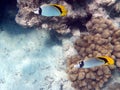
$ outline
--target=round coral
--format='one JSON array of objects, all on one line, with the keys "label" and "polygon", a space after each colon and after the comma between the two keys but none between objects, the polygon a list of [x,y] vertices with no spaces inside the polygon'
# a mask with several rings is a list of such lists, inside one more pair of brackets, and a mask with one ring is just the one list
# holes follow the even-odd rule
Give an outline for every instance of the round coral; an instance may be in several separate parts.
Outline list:
[{"label": "round coral", "polygon": [[120,67],[120,34],[120,30],[119,30],[115,28],[110,20],[102,18],[103,17],[92,18],[87,24],[87,27],[89,31],[89,35],[81,35],[79,39],[77,39],[74,45],[74,46],[78,53],[79,54],[75,56],[68,59],[67,62],[67,72],[69,76],[69,78],[72,82],[72,86],[76,88],[76,90],[101,90],[102,87],[103,89],[103,85],[109,80],[112,75],[112,69],[113,71],[115,69],[115,65],[111,66],[102,66],[85,69],[75,69],[73,66],[79,62],[79,61],[84,60],[87,58],[102,56],[109,56],[113,58],[115,60],[117,68],[118,67]]}]

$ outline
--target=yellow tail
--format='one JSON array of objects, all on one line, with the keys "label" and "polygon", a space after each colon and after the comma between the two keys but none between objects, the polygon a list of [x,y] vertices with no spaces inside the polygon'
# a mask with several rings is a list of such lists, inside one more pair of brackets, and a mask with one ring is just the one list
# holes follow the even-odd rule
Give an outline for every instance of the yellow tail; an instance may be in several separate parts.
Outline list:
[{"label": "yellow tail", "polygon": [[49,4],[52,6],[59,7],[60,8],[62,12],[60,16],[66,16],[68,11],[67,10],[64,6],[56,4]]},{"label": "yellow tail", "polygon": [[105,61],[105,65],[114,65],[114,63],[115,63],[113,59],[108,56],[99,56],[101,57],[96,57],[98,58]]}]

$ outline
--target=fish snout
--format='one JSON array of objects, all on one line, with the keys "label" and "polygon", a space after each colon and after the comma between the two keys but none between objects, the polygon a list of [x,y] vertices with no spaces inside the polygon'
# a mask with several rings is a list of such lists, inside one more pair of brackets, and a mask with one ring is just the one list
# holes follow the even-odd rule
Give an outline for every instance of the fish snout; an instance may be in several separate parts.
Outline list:
[{"label": "fish snout", "polygon": [[35,8],[37,9],[33,9],[33,13],[35,14],[39,14],[39,8]]}]

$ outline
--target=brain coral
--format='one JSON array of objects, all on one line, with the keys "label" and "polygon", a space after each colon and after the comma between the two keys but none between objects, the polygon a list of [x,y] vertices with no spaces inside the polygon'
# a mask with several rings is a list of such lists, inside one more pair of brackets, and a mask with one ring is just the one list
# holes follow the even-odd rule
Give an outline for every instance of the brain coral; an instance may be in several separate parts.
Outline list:
[{"label": "brain coral", "polygon": [[78,55],[71,57],[67,60],[67,72],[69,76],[69,78],[72,82],[72,86],[77,90],[101,90],[101,89],[106,82],[108,82],[109,79],[112,75],[112,70],[116,69],[115,68],[115,66],[103,66],[86,69],[79,69],[73,68],[74,64],[78,63],[80,60],[84,60],[87,58],[100,56],[104,55],[109,56],[116,60],[117,64],[116,63],[117,67],[120,67],[120,30],[119,30],[113,26],[112,22],[110,20],[102,18],[103,17],[92,18],[87,24],[87,27],[89,31],[89,34],[87,35],[81,35],[79,39],[77,39],[74,45],[74,46],[78,53]]}]

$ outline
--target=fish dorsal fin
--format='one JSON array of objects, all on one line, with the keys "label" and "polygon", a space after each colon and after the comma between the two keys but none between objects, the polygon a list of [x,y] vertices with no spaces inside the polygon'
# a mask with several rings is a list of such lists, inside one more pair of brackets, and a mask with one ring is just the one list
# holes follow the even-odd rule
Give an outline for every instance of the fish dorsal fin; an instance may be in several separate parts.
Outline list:
[{"label": "fish dorsal fin", "polygon": [[57,5],[53,5],[55,4],[51,5],[55,7],[62,13],[62,9]]},{"label": "fish dorsal fin", "polygon": [[102,61],[105,61],[103,62],[108,63],[108,60],[106,58],[102,57],[96,57]]},{"label": "fish dorsal fin", "polygon": [[67,15],[67,11],[64,6],[55,4],[50,4],[50,5],[55,7],[61,12],[61,16],[66,16]]}]

